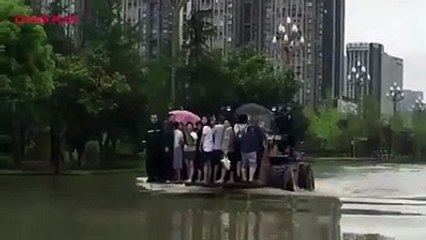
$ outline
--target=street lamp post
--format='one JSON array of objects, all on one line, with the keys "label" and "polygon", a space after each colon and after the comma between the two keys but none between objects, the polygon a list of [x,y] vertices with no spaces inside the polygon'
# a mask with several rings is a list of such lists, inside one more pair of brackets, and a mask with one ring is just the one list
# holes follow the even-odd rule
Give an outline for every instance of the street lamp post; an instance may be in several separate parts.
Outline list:
[{"label": "street lamp post", "polygon": [[354,93],[354,99],[357,101],[362,100],[360,99],[366,95],[367,95],[367,91],[368,83],[371,79],[370,75],[367,72],[367,71],[366,67],[362,65],[360,61],[357,61],[357,64],[351,68],[351,70],[347,77],[348,81],[348,82],[351,86],[351,92]]},{"label": "street lamp post", "polygon": [[415,112],[422,112],[426,110],[426,103],[423,102],[423,98],[421,96],[417,96],[419,97],[415,100],[413,107],[412,105],[412,110]]},{"label": "street lamp post", "polygon": [[[281,60],[280,65],[284,66],[285,65],[293,67],[292,62],[297,51],[301,49],[301,47],[305,44],[305,40],[299,28],[296,24],[292,23],[292,19],[287,16],[285,24],[281,24],[278,26],[278,30],[272,40],[273,46],[277,49],[277,53],[275,56]],[[299,99],[302,103],[303,93],[304,88],[301,88]]]},{"label": "street lamp post", "polygon": [[291,61],[294,57],[294,55],[298,48],[304,44],[305,40],[300,30],[296,25],[292,23],[292,19],[288,16],[285,24],[281,24],[278,26],[278,30],[272,40],[272,43],[277,47],[278,51],[278,57],[282,60],[284,64],[290,65]]},{"label": "street lamp post", "polygon": [[[187,0],[169,0],[169,3],[171,7],[173,12],[172,27],[172,50],[171,48],[172,56],[172,61],[176,61],[177,56],[180,49],[180,16],[181,11],[186,3],[187,3]],[[175,107],[174,106],[176,99],[176,69],[173,63],[172,62],[171,75],[171,94],[170,98],[171,102],[171,107]]]},{"label": "street lamp post", "polygon": [[396,114],[397,110],[397,104],[404,99],[404,94],[401,88],[395,81],[394,84],[390,87],[389,92],[385,95],[392,101],[393,105],[393,114]]}]

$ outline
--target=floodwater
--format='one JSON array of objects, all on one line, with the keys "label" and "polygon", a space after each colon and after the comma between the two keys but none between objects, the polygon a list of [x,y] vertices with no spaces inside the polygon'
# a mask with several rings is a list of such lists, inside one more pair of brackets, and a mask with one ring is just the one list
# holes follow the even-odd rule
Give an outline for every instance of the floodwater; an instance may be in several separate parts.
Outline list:
[{"label": "floodwater", "polygon": [[315,164],[317,192],[340,197],[340,201],[331,198],[301,197],[248,198],[244,196],[197,196],[187,197],[156,194],[141,193],[135,184],[135,174],[92,176],[0,176],[0,239],[17,240],[128,240],[132,239],[161,240],[330,240],[374,239],[422,240],[426,238],[426,166],[410,164],[361,164],[328,162]]},{"label": "floodwater", "polygon": [[345,233],[372,234],[381,234],[386,236],[391,239],[404,240],[426,240],[426,165],[414,164],[369,164],[347,163],[343,165],[335,163],[316,166],[318,192],[330,194],[338,196],[343,203],[341,211],[342,215],[340,223],[341,231]]}]

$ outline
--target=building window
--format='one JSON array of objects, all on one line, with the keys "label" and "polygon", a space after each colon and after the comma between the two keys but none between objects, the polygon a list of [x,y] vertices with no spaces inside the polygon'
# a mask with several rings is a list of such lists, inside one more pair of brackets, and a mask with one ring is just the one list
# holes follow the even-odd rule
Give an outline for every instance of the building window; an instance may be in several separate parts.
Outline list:
[{"label": "building window", "polygon": [[243,33],[244,37],[243,38],[245,43],[246,43],[250,42],[251,38],[250,37],[251,30],[250,32],[250,26],[244,26],[244,30]]},{"label": "building window", "polygon": [[251,22],[251,4],[245,4],[244,7],[244,21],[247,23]]}]

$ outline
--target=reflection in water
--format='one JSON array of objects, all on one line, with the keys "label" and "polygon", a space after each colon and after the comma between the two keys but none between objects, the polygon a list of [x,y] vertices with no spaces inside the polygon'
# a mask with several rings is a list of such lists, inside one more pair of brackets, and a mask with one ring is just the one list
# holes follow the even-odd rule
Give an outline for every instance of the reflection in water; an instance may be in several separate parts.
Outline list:
[{"label": "reflection in water", "polygon": [[340,201],[328,198],[310,198],[282,197],[271,199],[256,199],[252,196],[232,196],[185,197],[162,195],[139,194],[134,185],[134,175],[112,176],[62,177],[0,177],[0,239],[15,240],[128,240],[138,239],[155,240],[322,240],[339,240]]},{"label": "reflection in water", "polygon": [[[340,240],[339,226],[340,214],[340,204],[336,201],[317,199],[313,201],[306,199],[281,199],[264,201],[259,199],[255,200],[230,199],[226,200],[221,197],[216,198],[192,199],[176,199],[172,201],[158,198],[153,207],[147,207],[147,228],[162,231],[165,235],[160,236],[153,230],[149,236],[150,239],[169,240],[256,240],[279,240],[283,239],[302,240]],[[159,230],[158,222],[152,222],[150,216],[159,215],[158,209],[164,209],[161,211],[163,229]],[[294,201],[294,203],[285,207],[285,201]]]},{"label": "reflection in water", "polygon": [[253,199],[246,196],[232,196],[186,197],[140,194],[134,186],[134,175],[116,176],[58,177],[0,177],[0,239],[17,240],[129,240],[137,239],[148,240],[340,240],[340,202],[329,198],[286,197]]}]

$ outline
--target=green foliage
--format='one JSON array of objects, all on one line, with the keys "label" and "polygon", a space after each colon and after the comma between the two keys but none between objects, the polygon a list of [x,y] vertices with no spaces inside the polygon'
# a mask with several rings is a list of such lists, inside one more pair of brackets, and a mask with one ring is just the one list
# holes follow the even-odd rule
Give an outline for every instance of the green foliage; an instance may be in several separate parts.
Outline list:
[{"label": "green foliage", "polygon": [[[367,98],[361,103],[362,107],[360,113],[357,115],[348,114],[344,115],[338,112],[337,109],[332,108],[331,100],[318,114],[309,114],[311,121],[310,130],[311,136],[321,139],[323,143],[323,149],[346,153],[352,153],[352,144],[354,143],[358,145],[362,142],[364,146],[363,150],[365,155],[369,155],[374,151],[379,149],[384,144],[383,133],[383,124],[378,116],[378,107],[376,102],[371,98]],[[366,141],[361,141],[361,139],[366,139]]]},{"label": "green foliage", "polygon": [[[11,105],[17,110],[10,120],[16,119],[20,126],[8,123],[11,128],[49,125],[57,130],[57,142],[61,136],[61,131],[78,129],[83,132],[94,129],[90,136],[99,137],[101,133],[107,132],[110,145],[123,136],[137,142],[141,124],[145,121],[147,112],[163,115],[168,109],[170,90],[171,66],[176,67],[177,104],[201,114],[213,114],[225,105],[237,105],[253,102],[266,106],[288,103],[293,104],[294,97],[300,87],[293,72],[288,69],[277,70],[267,57],[256,52],[253,48],[245,47],[231,52],[225,57],[210,47],[210,41],[216,36],[216,29],[211,20],[211,11],[194,12],[184,24],[184,42],[180,57],[171,59],[166,45],[162,45],[161,54],[157,59],[143,59],[138,48],[143,33],[139,24],[127,22],[122,16],[121,0],[91,0],[91,12],[80,21],[79,30],[83,31],[81,46],[75,43],[73,38],[68,36],[65,26],[53,25],[15,25],[14,15],[29,15],[33,12],[19,0],[0,0],[0,51],[4,51],[0,56],[0,99],[3,103],[4,112],[11,112]],[[294,107],[295,129],[298,138],[303,138],[309,125],[309,138],[320,141],[322,150],[351,153],[351,142],[359,137],[368,139],[365,150],[366,154],[381,147],[398,149],[400,138],[412,135],[417,155],[426,154],[426,117],[424,113],[414,113],[410,124],[399,115],[390,119],[389,126],[380,121],[377,101],[369,97],[361,103],[359,115],[342,115],[334,107],[329,96],[326,106],[317,113]],[[61,0],[55,0],[50,6],[50,15],[66,13],[69,6],[63,5]]]},{"label": "green foliage", "polygon": [[28,7],[24,6],[21,1],[4,0],[0,2],[0,15],[3,19],[0,23],[0,45],[4,47],[3,53],[0,58],[1,69],[0,88],[1,97],[7,99],[30,100],[39,97],[48,96],[53,89],[52,72],[55,63],[51,57],[52,50],[51,46],[47,44],[45,30],[39,25],[28,24],[18,25],[14,23],[14,16],[19,15],[30,15],[31,11]]},{"label": "green foliage", "polygon": [[215,27],[210,23],[209,18],[208,11],[202,11],[192,14],[190,19],[185,23],[184,34],[186,41],[183,48],[184,52],[181,66],[178,72],[178,81],[179,103],[187,108],[204,113],[212,113],[225,105],[238,105],[249,102],[255,102],[259,104],[268,106],[285,103],[292,103],[295,94],[299,87],[292,71],[276,71],[271,63],[267,61],[266,57],[258,54],[251,48],[243,48],[230,54],[229,58],[225,59],[219,54],[209,50],[207,43],[209,39],[215,35]]},{"label": "green foliage", "polygon": [[[50,45],[52,45],[55,53],[58,53],[64,55],[68,55],[74,53],[75,50],[74,45],[74,40],[70,37],[65,34],[67,30],[64,26],[57,24],[45,24],[43,26],[46,32]],[[67,14],[67,7],[69,6],[64,6],[62,0],[56,0],[51,2],[49,6],[49,15],[54,16],[63,14]],[[72,28],[75,26],[69,26]]]},{"label": "green foliage", "polygon": [[226,64],[233,76],[237,85],[236,87],[237,99],[242,102],[254,102],[268,106],[285,103],[292,103],[294,96],[299,87],[293,72],[288,70],[278,71],[268,62],[265,56],[257,54],[253,49],[247,48],[243,48],[233,53],[230,57]]},{"label": "green foliage", "polygon": [[412,116],[412,129],[414,133],[415,151],[415,155],[416,153],[417,157],[424,156],[426,153],[426,113],[425,111],[422,111],[418,112],[414,112]]},{"label": "green foliage", "polygon": [[190,65],[180,68],[178,72],[178,91],[180,92],[179,99],[179,104],[189,109],[205,114],[211,114],[213,113],[222,106],[227,105],[233,101],[234,84],[232,79],[226,68],[224,66],[219,56],[212,55],[199,62],[195,65]]},{"label": "green foliage", "polygon": [[181,66],[177,72],[177,86],[179,94],[178,97],[178,103],[192,110],[204,113],[212,113],[222,106],[231,102],[233,87],[232,78],[225,67],[221,56],[208,50],[207,42],[215,33],[215,27],[210,23],[209,18],[208,11],[200,11],[192,14],[190,19],[184,25],[184,35],[187,43],[183,46],[183,57]]},{"label": "green foliage", "polygon": [[102,111],[114,109],[117,105],[115,98],[116,98],[118,94],[129,91],[129,87],[124,80],[123,76],[117,73],[109,75],[105,73],[103,69],[98,65],[105,57],[101,54],[97,55],[93,55],[92,58],[94,64],[88,70],[85,66],[82,59],[77,56],[70,56],[59,58],[55,76],[56,82],[55,97],[62,106],[68,106],[71,104],[77,103],[82,105],[87,113],[95,115]]},{"label": "green foliage", "polygon": [[158,60],[149,62],[144,68],[145,72],[144,77],[146,81],[144,86],[145,86],[142,90],[147,99],[147,112],[159,114],[163,111],[168,108],[168,101],[164,98],[170,94],[170,78],[171,74],[169,66],[169,62],[164,58],[159,58]]},{"label": "green foliage", "polygon": [[309,130],[311,135],[322,140],[323,144],[323,148],[329,150],[337,149],[339,142],[339,136],[342,132],[338,125],[342,118],[342,114],[337,111],[337,109],[331,108],[327,108],[317,114],[310,114],[310,123]]}]

